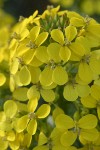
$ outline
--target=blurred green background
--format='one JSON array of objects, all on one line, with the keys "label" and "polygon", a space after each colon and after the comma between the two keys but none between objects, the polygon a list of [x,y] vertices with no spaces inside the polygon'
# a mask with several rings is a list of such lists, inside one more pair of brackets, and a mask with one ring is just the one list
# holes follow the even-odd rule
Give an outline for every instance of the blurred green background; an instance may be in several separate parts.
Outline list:
[{"label": "blurred green background", "polygon": [[18,19],[20,15],[21,16],[27,17],[33,13],[36,9],[38,10],[40,14],[47,8],[47,5],[51,5],[53,4],[55,6],[60,5],[61,7],[61,9],[66,9],[75,11],[79,13],[84,16],[86,15],[90,15],[88,16],[95,18],[99,23],[100,21],[100,0],[0,0],[0,6],[3,10],[12,15],[17,19]]},{"label": "blurred green background", "polygon": [[43,10],[44,10],[48,7],[46,6],[51,4],[50,3],[48,0],[0,0],[1,1],[3,2],[3,5],[0,1],[0,4],[3,9],[4,10],[12,15],[17,18],[19,18],[19,16],[22,16],[27,17],[31,15],[35,10],[38,10],[40,14],[41,12],[42,14]]}]

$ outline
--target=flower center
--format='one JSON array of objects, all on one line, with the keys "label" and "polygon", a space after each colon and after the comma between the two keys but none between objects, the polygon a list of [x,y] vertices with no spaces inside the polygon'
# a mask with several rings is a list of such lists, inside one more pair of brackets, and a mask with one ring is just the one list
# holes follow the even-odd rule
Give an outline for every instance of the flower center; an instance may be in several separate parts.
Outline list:
[{"label": "flower center", "polygon": [[90,55],[84,55],[82,58],[82,62],[86,62],[85,63],[89,64],[90,60]]}]

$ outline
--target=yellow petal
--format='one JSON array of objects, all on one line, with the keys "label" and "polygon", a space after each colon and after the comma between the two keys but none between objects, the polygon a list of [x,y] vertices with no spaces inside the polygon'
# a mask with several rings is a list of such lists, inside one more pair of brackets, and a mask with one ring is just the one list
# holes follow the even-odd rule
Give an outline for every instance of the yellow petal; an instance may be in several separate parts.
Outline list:
[{"label": "yellow petal", "polygon": [[6,82],[6,78],[4,74],[2,73],[0,73],[0,86],[1,86]]},{"label": "yellow petal", "polygon": [[36,51],[35,55],[37,58],[38,59],[42,62],[46,63],[47,62],[49,58],[48,59],[47,47],[43,46],[41,46],[37,48]]},{"label": "yellow petal", "polygon": [[63,32],[58,29],[53,29],[51,32],[51,36],[53,40],[61,44],[62,46],[64,43],[64,37]]},{"label": "yellow petal", "polygon": [[27,130],[30,135],[34,135],[36,133],[37,127],[37,121],[34,119],[32,119],[29,123],[27,127]]},{"label": "yellow petal", "polygon": [[80,61],[81,59],[81,57],[72,51],[71,52],[70,60],[73,61]]},{"label": "yellow petal", "polygon": [[39,81],[39,77],[41,72],[40,68],[31,66],[29,66],[29,70],[31,75],[31,82],[33,83],[37,83]]},{"label": "yellow petal", "polygon": [[21,38],[20,41],[24,40],[29,34],[29,30],[27,28],[25,29],[24,27],[23,30],[19,33],[21,34]]},{"label": "yellow petal", "polygon": [[100,106],[97,107],[97,112],[99,120],[100,120]]},{"label": "yellow petal", "polygon": [[25,130],[29,121],[28,115],[26,115],[18,119],[16,127],[17,132],[19,133]]},{"label": "yellow petal", "polygon": [[36,45],[39,46],[43,44],[46,40],[48,37],[48,32],[43,32],[41,33],[40,33],[35,42]]},{"label": "yellow petal", "polygon": [[38,98],[40,98],[40,94],[36,86],[37,85],[34,85],[30,87],[27,93],[28,100],[29,98],[30,100],[36,98],[40,99]]},{"label": "yellow petal", "polygon": [[93,35],[91,36],[95,36],[96,38],[100,38],[100,24],[91,24],[87,26],[87,31]]},{"label": "yellow petal", "polygon": [[48,66],[41,72],[40,77],[40,83],[45,86],[48,86],[52,84],[53,83],[52,79],[52,75],[53,71],[51,68],[51,67]]},{"label": "yellow petal", "polygon": [[19,87],[23,85],[20,81],[19,74],[20,71],[16,71],[18,72],[14,75],[14,78],[13,76],[16,86],[18,86]]},{"label": "yellow petal", "polygon": [[6,120],[6,116],[5,112],[1,111],[0,112],[0,122],[4,122]]},{"label": "yellow petal", "polygon": [[61,58],[64,62],[66,62],[70,59],[71,53],[70,49],[68,47],[64,46],[60,48],[60,50],[59,54]]},{"label": "yellow petal", "polygon": [[100,86],[99,85],[95,85],[95,84],[91,86],[91,93],[92,97],[93,97],[97,100],[99,100],[100,98]]},{"label": "yellow petal", "polygon": [[31,75],[27,67],[25,66],[23,66],[20,71],[19,73],[19,77],[20,81],[23,85],[28,85],[31,81]]},{"label": "yellow petal", "polygon": [[61,144],[60,139],[61,136],[63,132],[60,131],[56,128],[55,127],[50,136],[52,140],[53,148],[53,150],[66,150],[66,147]]},{"label": "yellow petal", "polygon": [[60,48],[61,46],[57,43],[53,43],[49,44],[49,45],[47,49],[48,54],[51,60],[54,60],[54,62],[60,62],[61,60],[59,54]]},{"label": "yellow petal", "polygon": [[92,129],[96,127],[97,125],[97,123],[98,121],[96,116],[91,114],[90,114],[83,116],[78,122],[78,126],[83,129]]},{"label": "yellow petal", "polygon": [[49,150],[49,147],[46,145],[47,146],[43,145],[41,146],[37,146],[32,150]]},{"label": "yellow petal", "polygon": [[3,122],[1,122],[0,125],[0,130],[5,131],[7,132],[12,130],[13,127],[11,123],[7,121]]},{"label": "yellow petal", "polygon": [[18,140],[14,140],[16,141],[10,141],[9,143],[9,147],[13,150],[18,150],[20,146],[20,144]]},{"label": "yellow petal", "polygon": [[27,105],[18,101],[16,102],[18,109],[18,111],[21,112],[27,112]]},{"label": "yellow petal", "polygon": [[7,100],[4,104],[4,111],[7,117],[12,118],[14,117],[17,112],[17,104],[12,100]]},{"label": "yellow petal", "polygon": [[4,137],[6,135],[5,131],[0,130],[0,137]]},{"label": "yellow petal", "polygon": [[19,88],[15,89],[15,91],[13,93],[13,97],[17,100],[21,101],[25,101],[28,100],[27,94],[28,88],[22,87],[24,88]]},{"label": "yellow petal", "polygon": [[90,43],[89,45],[89,42],[86,37],[82,36],[78,36],[80,37],[77,37],[76,42],[81,44],[81,46],[82,44],[85,50],[85,54],[89,54],[90,52],[90,47],[92,47]]},{"label": "yellow petal", "polygon": [[30,147],[30,145],[32,141],[32,135],[31,135],[27,133],[25,135],[24,133],[24,138],[22,144],[23,146]]},{"label": "yellow petal", "polygon": [[65,29],[65,33],[66,37],[69,42],[73,40],[76,36],[77,35],[77,31],[76,27],[72,26],[67,26]]},{"label": "yellow petal", "polygon": [[73,17],[70,19],[70,24],[77,27],[81,27],[85,25],[85,24],[84,20],[79,18]]},{"label": "yellow petal", "polygon": [[42,145],[46,144],[48,140],[44,133],[42,132],[40,132],[39,137],[38,144],[39,146]]},{"label": "yellow petal", "polygon": [[71,101],[75,101],[78,97],[78,93],[76,88],[69,84],[64,87],[63,95],[66,100]]},{"label": "yellow petal", "polygon": [[6,150],[8,147],[8,141],[1,140],[3,139],[1,137],[0,140],[0,146],[1,150]]},{"label": "yellow petal", "polygon": [[[66,71],[65,71],[63,67],[59,66],[57,66],[54,70],[52,76],[52,78],[53,82],[59,85],[64,85],[68,80],[68,75]],[[60,76],[59,77],[59,75],[60,75]]]},{"label": "yellow petal", "polygon": [[79,74],[76,74],[76,75],[75,79],[78,84],[83,85],[88,85],[88,82],[86,82],[80,79]]},{"label": "yellow petal", "polygon": [[68,14],[68,18],[70,18],[70,19],[74,17],[81,19],[82,19],[84,18],[77,13],[73,11],[68,11],[67,14]]},{"label": "yellow petal", "polygon": [[94,55],[90,57],[90,63],[89,64],[91,69],[94,73],[95,74],[100,74],[100,59],[98,59],[97,60],[96,55]]},{"label": "yellow petal", "polygon": [[34,67],[38,67],[42,65],[44,63],[39,60],[39,58],[38,60],[36,56],[34,56],[30,63],[30,65]]},{"label": "yellow petal", "polygon": [[84,145],[86,145],[88,141],[86,140],[80,135],[79,138],[80,142]]},{"label": "yellow petal", "polygon": [[32,18],[34,19],[38,14],[38,10],[37,10],[33,13]]},{"label": "yellow petal", "polygon": [[43,90],[45,89],[41,90],[41,95],[43,99],[47,102],[51,102],[54,101],[55,97],[55,92],[54,94],[53,90],[47,90],[49,89],[45,90],[47,89]]},{"label": "yellow petal", "polygon": [[83,97],[80,99],[82,104],[86,107],[89,108],[95,108],[97,103],[96,99],[95,99],[90,95],[86,96],[88,97]]},{"label": "yellow petal", "polygon": [[38,105],[38,99],[36,98],[29,100],[27,106],[29,112],[34,112],[36,109]]},{"label": "yellow petal", "polygon": [[62,144],[58,142],[59,143],[55,144],[54,143],[53,150],[66,150],[66,147],[62,145]]},{"label": "yellow petal", "polygon": [[71,146],[66,150],[78,150],[76,147],[72,146]]},{"label": "yellow petal", "polygon": [[78,94],[80,97],[85,97],[89,95],[90,91],[90,87],[87,85],[79,85],[79,84],[76,86]]},{"label": "yellow petal", "polygon": [[36,116],[39,118],[45,118],[49,115],[51,107],[50,109],[50,105],[46,104],[44,104],[40,106],[36,113]]},{"label": "yellow petal", "polygon": [[19,61],[18,58],[14,58],[11,63],[10,68],[10,70],[11,74],[15,74],[18,70],[19,65]]},{"label": "yellow petal", "polygon": [[63,134],[61,136],[60,140],[62,145],[66,146],[66,147],[70,146],[74,143],[77,138],[77,134],[76,134],[71,131],[68,131]]},{"label": "yellow petal", "polygon": [[23,40],[21,43],[20,41],[20,45],[17,47],[16,51],[17,57],[22,57],[24,53],[26,53],[30,48],[26,46],[29,41],[29,39],[27,39]]},{"label": "yellow petal", "polygon": [[33,27],[30,31],[30,37],[33,43],[35,41],[38,36],[40,31],[40,27],[38,26]]},{"label": "yellow petal", "polygon": [[93,77],[92,72],[88,64],[83,62],[81,62],[79,66],[78,74],[81,80],[84,80],[82,81],[90,83],[92,81]]},{"label": "yellow petal", "polygon": [[80,42],[75,42],[73,43],[68,47],[77,55],[82,56],[85,54],[85,48],[83,47],[84,46],[79,43]]},{"label": "yellow petal", "polygon": [[55,83],[50,84],[52,85],[47,86],[43,86],[42,85],[43,89],[49,89],[47,90],[52,89],[56,88],[57,84]]},{"label": "yellow petal", "polygon": [[83,136],[81,137],[88,141],[93,141],[97,140],[98,136],[99,138],[99,133],[97,129],[93,128],[95,129],[85,130],[87,129],[82,129],[80,133],[80,136]]},{"label": "yellow petal", "polygon": [[14,131],[9,131],[6,136],[7,136],[7,140],[10,141],[14,141],[15,139],[15,135]]},{"label": "yellow petal", "polygon": [[35,53],[35,49],[30,49],[26,51],[22,56],[22,60],[24,63],[25,64],[29,64],[32,60],[34,57]]},{"label": "yellow petal", "polygon": [[65,129],[66,130],[74,127],[74,122],[72,118],[67,115],[63,114],[61,114],[57,116],[55,120],[56,127],[60,129]]},{"label": "yellow petal", "polygon": [[55,120],[58,115],[63,114],[64,114],[64,112],[60,107],[56,107],[53,112],[53,119]]}]

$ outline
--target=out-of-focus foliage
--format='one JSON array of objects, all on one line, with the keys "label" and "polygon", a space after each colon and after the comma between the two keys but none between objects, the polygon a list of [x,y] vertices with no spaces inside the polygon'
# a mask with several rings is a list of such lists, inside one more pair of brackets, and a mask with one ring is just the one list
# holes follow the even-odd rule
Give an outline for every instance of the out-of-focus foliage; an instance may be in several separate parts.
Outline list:
[{"label": "out-of-focus foliage", "polygon": [[15,21],[15,20],[11,15],[6,13],[6,12],[3,11],[3,9],[0,9],[0,108],[2,107],[2,103],[4,103],[5,98],[8,97],[9,97],[10,90],[9,89],[9,75],[10,77],[9,68],[9,52],[8,47],[10,38],[11,28]]},{"label": "out-of-focus foliage", "polygon": [[[48,9],[44,11],[42,15],[38,15],[38,11],[35,11],[29,18],[20,17],[18,23],[14,26],[10,32],[3,27],[2,28],[0,39],[1,45],[0,50],[7,44],[1,63],[5,62],[8,69],[8,74],[7,78],[9,81],[9,88],[11,92],[5,97],[5,101],[1,108],[0,115],[0,148],[3,150],[59,150],[99,150],[100,146],[100,24],[93,19],[88,17],[84,17],[73,11],[59,11],[60,7],[53,8],[48,5]],[[5,80],[4,73],[1,72],[0,77],[1,89],[3,88]]]},{"label": "out-of-focus foliage", "polygon": [[54,4],[59,4],[63,7],[66,8],[70,7],[74,4],[74,0],[49,0]]},{"label": "out-of-focus foliage", "polygon": [[99,14],[100,16],[100,0],[94,0],[96,1],[92,0],[84,0],[81,4],[80,6],[81,10],[87,14],[91,15],[95,14]]},{"label": "out-of-focus foliage", "polygon": [[15,19],[9,14],[8,14],[1,9],[0,10],[0,28],[6,26],[8,26],[14,23],[15,21]]},{"label": "out-of-focus foliage", "polygon": [[3,7],[3,0],[0,0],[0,8]]},{"label": "out-of-focus foliage", "polygon": [[99,15],[100,13],[100,0],[50,0],[54,5],[58,5],[58,4],[62,6],[62,8],[66,9],[67,8],[72,9],[70,10],[74,10],[80,13],[84,13],[88,15]]}]

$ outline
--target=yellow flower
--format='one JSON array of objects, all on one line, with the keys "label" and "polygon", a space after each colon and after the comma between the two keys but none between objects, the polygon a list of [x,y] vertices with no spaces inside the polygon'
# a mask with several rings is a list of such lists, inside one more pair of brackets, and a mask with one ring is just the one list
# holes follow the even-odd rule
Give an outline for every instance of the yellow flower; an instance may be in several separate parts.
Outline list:
[{"label": "yellow flower", "polygon": [[17,114],[18,108],[16,103],[12,100],[7,100],[4,104],[4,111],[2,111],[0,112],[2,116],[1,115],[0,122],[0,129],[4,131],[9,131],[13,129],[13,123],[12,123],[14,119],[16,114]]},{"label": "yellow flower", "polygon": [[40,132],[39,137],[38,144],[39,145],[32,149],[35,150],[50,150],[48,149],[57,150],[67,150],[65,149],[70,150],[78,150],[76,148],[72,146],[68,147],[61,144],[60,137],[62,134],[63,133],[56,128],[54,128],[54,129],[51,133],[50,137],[46,137],[44,133],[42,132]]},{"label": "yellow flower", "polygon": [[10,142],[9,143],[10,148],[13,150],[19,150],[21,147],[26,148],[30,147],[31,142],[32,138],[32,134],[31,136],[30,134],[21,132],[22,133],[16,133],[15,138],[15,140]]},{"label": "yellow flower", "polygon": [[63,95],[66,100],[70,101],[74,101],[78,99],[78,97],[84,97],[84,96],[89,94],[90,92],[90,87],[87,85],[81,85],[77,84],[75,85],[68,83],[70,84],[67,84],[64,88]]},{"label": "yellow flower", "polygon": [[30,87],[27,92],[27,96],[29,100],[33,99],[34,97],[38,97],[36,98],[40,99],[40,95],[41,95],[43,99],[47,102],[51,102],[54,101],[55,97],[55,94],[53,90],[52,91],[52,87],[49,89],[44,88],[46,87],[42,87],[38,82],[37,84]]},{"label": "yellow flower", "polygon": [[84,139],[80,136],[80,140],[83,145],[84,145],[83,148],[78,149],[81,150],[87,150],[92,149],[99,150],[100,148],[100,132],[99,134],[99,138],[98,136],[97,140],[93,141],[88,141]]},{"label": "yellow flower", "polygon": [[78,135],[79,138],[80,136],[89,141],[95,141],[98,137],[99,136],[98,131],[95,127],[97,126],[97,120],[96,116],[92,115],[93,114],[89,114],[85,116],[84,116],[80,119],[78,120],[80,121],[75,121],[70,117],[69,116],[64,114],[61,114],[57,116],[55,120],[56,128],[65,132],[61,135],[60,141],[61,139],[61,144],[65,146],[69,146],[73,144],[75,141]]},{"label": "yellow flower", "polygon": [[100,86],[95,84],[94,83],[91,87],[91,91],[90,95],[89,95],[86,97],[81,98],[81,102],[85,107],[90,108],[97,108],[98,119],[99,118],[100,120]]},{"label": "yellow flower", "polygon": [[17,119],[15,123],[16,123],[15,126],[16,131],[19,133],[25,130],[25,128],[30,135],[34,135],[36,133],[37,127],[37,119],[40,119],[45,118],[49,115],[50,111],[50,106],[48,104],[44,104],[40,106],[36,112],[35,111],[37,107],[38,103],[38,99],[36,98],[29,100],[27,105],[27,109],[28,109],[27,115],[22,116],[22,117]]}]

